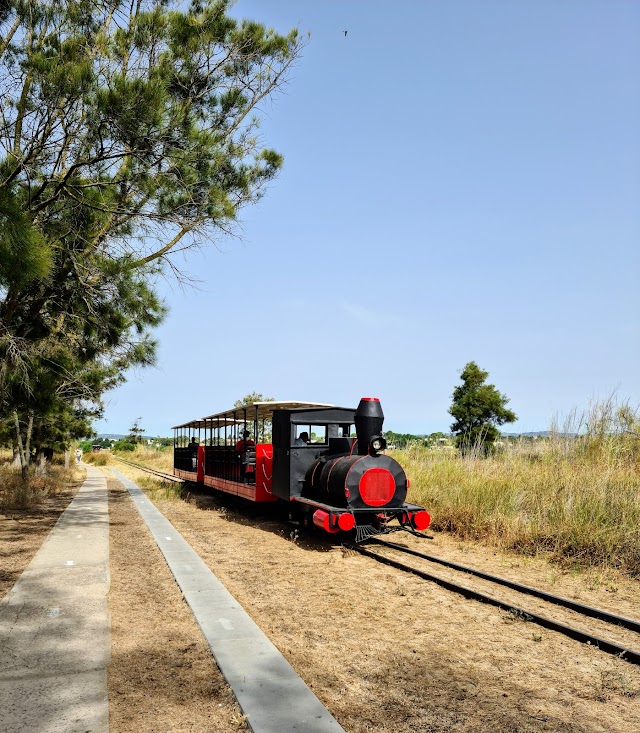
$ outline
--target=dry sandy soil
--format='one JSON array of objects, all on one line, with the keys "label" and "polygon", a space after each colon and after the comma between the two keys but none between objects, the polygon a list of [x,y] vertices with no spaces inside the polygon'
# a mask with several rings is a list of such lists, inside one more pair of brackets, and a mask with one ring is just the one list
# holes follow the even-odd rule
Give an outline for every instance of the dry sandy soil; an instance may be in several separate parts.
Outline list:
[{"label": "dry sandy soil", "polygon": [[[156,501],[157,505],[215,572],[349,733],[424,731],[529,733],[547,731],[570,733],[640,730],[640,669],[615,658],[487,606],[468,601],[424,581],[380,565],[321,536],[303,535],[274,516],[266,517],[201,494],[191,494],[186,501]],[[234,731],[247,729],[163,560],[126,493],[110,479],[112,660],[109,678],[111,731]],[[536,558],[523,558],[438,535],[431,543],[406,536],[403,541],[431,553],[502,575],[635,618],[639,617],[640,583],[610,573],[568,574]],[[8,547],[3,538],[1,552],[12,555],[22,542],[15,538]],[[606,626],[597,633],[613,639],[618,631]],[[119,465],[119,469],[136,479],[142,474]],[[530,599],[518,599],[521,605],[533,608]]]}]

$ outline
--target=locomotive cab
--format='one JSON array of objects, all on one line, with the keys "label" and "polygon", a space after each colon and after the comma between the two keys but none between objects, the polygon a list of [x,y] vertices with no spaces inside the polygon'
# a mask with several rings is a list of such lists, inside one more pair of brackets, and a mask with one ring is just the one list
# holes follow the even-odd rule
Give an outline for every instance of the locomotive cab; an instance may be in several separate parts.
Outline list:
[{"label": "locomotive cab", "polygon": [[[350,431],[353,424],[353,409],[332,407],[330,408],[303,408],[274,410],[273,415],[273,492],[282,499],[289,501],[304,494],[306,470],[320,458],[338,445],[342,447],[350,444]],[[306,445],[296,444],[301,433],[307,433],[309,441]]]}]

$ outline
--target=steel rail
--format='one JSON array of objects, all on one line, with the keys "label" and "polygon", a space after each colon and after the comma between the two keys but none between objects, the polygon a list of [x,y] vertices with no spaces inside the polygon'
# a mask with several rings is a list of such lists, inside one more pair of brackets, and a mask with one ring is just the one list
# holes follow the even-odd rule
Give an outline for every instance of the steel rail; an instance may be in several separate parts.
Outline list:
[{"label": "steel rail", "polygon": [[412,555],[446,567],[472,575],[512,589],[522,593],[536,597],[556,605],[562,606],[581,614],[640,633],[640,622],[599,609],[581,604],[566,598],[556,595],[469,567],[410,549],[395,543],[382,541],[378,539],[370,540],[379,545],[389,547],[404,553]]},{"label": "steel rail", "polygon": [[525,620],[532,621],[545,628],[555,631],[575,640],[595,647],[602,651],[616,656],[632,664],[640,665],[640,653],[596,636],[568,626],[548,618],[485,594],[447,580],[438,576],[411,567],[355,544],[352,549],[377,561],[403,571],[413,574],[469,599],[479,601],[517,615]]},{"label": "steel rail", "polygon": [[133,467],[156,475],[166,480],[172,481],[176,483],[186,483],[183,479],[177,477],[157,470],[143,465],[135,462],[129,461],[120,457],[116,456],[110,456],[113,458],[124,463]]}]

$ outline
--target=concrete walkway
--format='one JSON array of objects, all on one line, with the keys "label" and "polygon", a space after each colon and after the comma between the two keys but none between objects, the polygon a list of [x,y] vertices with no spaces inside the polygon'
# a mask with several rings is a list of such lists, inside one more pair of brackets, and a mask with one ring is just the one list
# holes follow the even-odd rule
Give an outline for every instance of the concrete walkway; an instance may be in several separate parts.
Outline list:
[{"label": "concrete walkway", "polygon": [[97,468],[86,465],[88,477],[12,590],[0,603],[0,729],[5,733],[108,733],[107,669],[110,659],[110,626],[107,595],[109,587],[109,535],[107,486],[105,477]]},{"label": "concrete walkway", "polygon": [[110,470],[125,486],[163,554],[208,642],[218,665],[236,697],[249,725],[254,733],[345,733],[341,727],[276,648],[173,526],[136,485],[115,469]]}]

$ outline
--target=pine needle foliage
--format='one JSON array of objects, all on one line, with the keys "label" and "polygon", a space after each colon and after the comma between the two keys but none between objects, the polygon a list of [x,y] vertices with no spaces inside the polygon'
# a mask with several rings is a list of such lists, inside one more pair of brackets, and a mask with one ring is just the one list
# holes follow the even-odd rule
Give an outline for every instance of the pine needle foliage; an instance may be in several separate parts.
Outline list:
[{"label": "pine needle foliage", "polygon": [[451,427],[452,432],[456,435],[457,444],[464,452],[489,450],[500,434],[497,426],[516,421],[517,417],[515,413],[506,407],[509,399],[491,384],[485,384],[489,373],[481,369],[473,361],[466,364],[460,376],[462,383],[454,389],[451,406],[449,412],[455,420]]},{"label": "pine needle foliage", "polygon": [[238,21],[228,16],[229,0],[120,2],[116,0],[11,0],[0,5],[0,86],[4,93],[0,109],[0,423],[16,425],[16,440],[28,444],[38,425],[58,414],[58,424],[79,424],[100,412],[102,392],[118,383],[129,366],[152,364],[156,347],[148,332],[162,320],[165,308],[154,292],[153,279],[166,265],[180,276],[169,256],[232,230],[241,208],[257,201],[281,166],[282,157],[260,143],[256,111],[276,93],[304,46],[295,29],[285,36],[250,20]]}]

